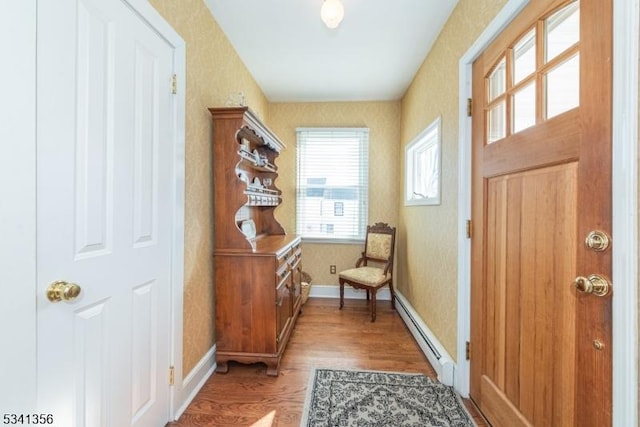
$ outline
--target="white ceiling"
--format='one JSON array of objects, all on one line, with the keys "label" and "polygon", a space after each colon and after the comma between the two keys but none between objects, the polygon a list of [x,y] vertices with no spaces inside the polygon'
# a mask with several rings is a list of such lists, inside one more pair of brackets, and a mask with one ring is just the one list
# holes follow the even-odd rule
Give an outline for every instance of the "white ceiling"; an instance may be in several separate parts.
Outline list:
[{"label": "white ceiling", "polygon": [[320,10],[323,0],[206,0],[210,10],[270,102],[397,100],[403,95],[458,0],[344,0],[345,18],[337,29],[329,30],[320,19]]}]

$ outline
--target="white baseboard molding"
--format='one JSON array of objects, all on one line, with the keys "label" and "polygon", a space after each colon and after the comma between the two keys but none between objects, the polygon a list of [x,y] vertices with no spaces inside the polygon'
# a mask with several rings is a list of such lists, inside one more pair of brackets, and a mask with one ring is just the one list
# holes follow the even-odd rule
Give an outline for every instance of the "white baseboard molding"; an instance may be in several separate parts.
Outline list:
[{"label": "white baseboard molding", "polygon": [[[312,284],[309,295],[310,297],[329,298],[340,298],[339,289],[339,285],[320,285]],[[349,286],[345,286],[344,299],[366,299],[366,291],[359,289],[354,289]],[[379,290],[376,294],[376,300],[390,300],[390,294],[389,289],[386,285],[384,288]]]},{"label": "white baseboard molding", "polygon": [[193,400],[209,378],[214,372],[217,366],[215,361],[216,347],[215,344],[204,356],[183,380],[182,385],[181,394],[183,398],[174,415],[174,420],[178,420]]},{"label": "white baseboard molding", "polygon": [[436,372],[439,381],[444,384],[450,386],[454,386],[456,365],[453,360],[433,333],[427,326],[404,296],[400,292],[396,291],[396,309],[406,324],[418,344]]}]

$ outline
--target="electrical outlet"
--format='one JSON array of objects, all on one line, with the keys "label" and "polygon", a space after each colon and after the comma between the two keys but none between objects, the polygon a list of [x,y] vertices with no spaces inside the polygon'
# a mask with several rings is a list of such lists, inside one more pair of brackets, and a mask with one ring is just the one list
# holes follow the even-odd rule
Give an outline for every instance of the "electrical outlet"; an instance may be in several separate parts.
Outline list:
[{"label": "electrical outlet", "polygon": [[336,265],[330,265],[330,274],[336,274]]}]

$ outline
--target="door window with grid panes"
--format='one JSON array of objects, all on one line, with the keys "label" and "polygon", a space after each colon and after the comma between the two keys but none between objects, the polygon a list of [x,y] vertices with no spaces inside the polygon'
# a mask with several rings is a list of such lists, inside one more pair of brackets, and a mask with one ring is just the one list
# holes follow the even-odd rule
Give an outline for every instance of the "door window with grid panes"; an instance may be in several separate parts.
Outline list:
[{"label": "door window with grid panes", "polygon": [[486,143],[490,144],[562,114],[579,106],[580,70],[580,1],[576,0],[539,21],[519,38],[500,57],[486,78],[485,118],[486,122]]}]

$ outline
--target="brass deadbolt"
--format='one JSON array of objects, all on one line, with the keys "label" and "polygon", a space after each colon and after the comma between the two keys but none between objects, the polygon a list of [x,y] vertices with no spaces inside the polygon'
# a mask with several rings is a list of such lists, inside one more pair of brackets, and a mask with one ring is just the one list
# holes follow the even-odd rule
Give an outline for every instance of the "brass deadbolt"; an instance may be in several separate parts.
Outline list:
[{"label": "brass deadbolt", "polygon": [[610,243],[610,239],[606,232],[595,230],[589,233],[585,239],[585,243],[586,247],[594,251],[601,252],[605,251],[609,247]]}]

